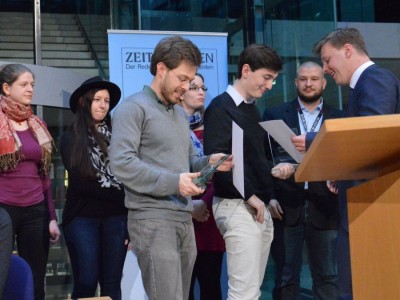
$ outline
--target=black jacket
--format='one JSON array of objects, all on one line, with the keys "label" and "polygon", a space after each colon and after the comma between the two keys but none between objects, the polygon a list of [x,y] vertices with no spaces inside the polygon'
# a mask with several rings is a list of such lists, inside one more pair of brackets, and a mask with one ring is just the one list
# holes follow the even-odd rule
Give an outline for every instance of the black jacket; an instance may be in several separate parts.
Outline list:
[{"label": "black jacket", "polygon": [[[308,190],[304,190],[304,183],[296,183],[293,176],[287,180],[275,179],[275,195],[281,206],[284,212],[283,216],[283,220],[286,226],[297,226],[303,219],[305,200],[308,199],[308,207],[307,212],[309,221],[317,228],[322,229],[337,229],[339,220],[338,211],[338,204],[337,197],[329,191],[326,186],[326,182],[308,182]],[[295,100],[266,110],[263,119],[266,120],[276,120],[281,119],[291,128],[300,135],[300,126],[298,116],[297,103],[297,97]],[[322,120],[342,117],[343,112],[331,107],[324,102],[323,107],[323,113]],[[278,147],[277,143],[272,143],[273,153],[277,153]]]}]

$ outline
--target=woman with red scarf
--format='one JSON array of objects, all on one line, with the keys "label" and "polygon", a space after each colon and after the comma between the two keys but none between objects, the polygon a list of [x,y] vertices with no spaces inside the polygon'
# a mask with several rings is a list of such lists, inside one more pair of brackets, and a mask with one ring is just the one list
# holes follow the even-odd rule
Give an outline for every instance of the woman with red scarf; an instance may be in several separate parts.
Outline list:
[{"label": "woman with red scarf", "polygon": [[0,206],[8,212],[12,221],[13,231],[13,236],[17,243],[18,254],[27,261],[31,268],[33,274],[34,284],[35,300],[45,299],[45,278],[49,247],[49,241],[55,243],[59,240],[60,232],[58,228],[48,172],[50,166],[53,140],[43,121],[33,114],[31,105],[34,89],[34,75],[26,66],[19,64],[8,64],[0,67],[0,184],[1,188],[0,199]]}]

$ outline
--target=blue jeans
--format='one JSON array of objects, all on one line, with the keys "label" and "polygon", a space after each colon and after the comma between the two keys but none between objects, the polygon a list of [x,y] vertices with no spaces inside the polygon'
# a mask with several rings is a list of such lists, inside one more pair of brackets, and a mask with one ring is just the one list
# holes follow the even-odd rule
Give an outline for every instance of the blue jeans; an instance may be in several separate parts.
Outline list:
[{"label": "blue jeans", "polygon": [[3,299],[3,293],[4,285],[7,279],[8,270],[9,268],[12,251],[12,225],[11,220],[6,210],[0,207],[0,299]]},{"label": "blue jeans", "polygon": [[336,246],[337,230],[321,230],[317,229],[309,222],[293,227],[285,226],[280,222],[276,222],[275,227],[275,240],[273,241],[271,253],[276,263],[276,273],[275,286],[273,292],[273,300],[300,300],[300,276],[302,264],[303,246],[305,241],[308,251],[308,258],[313,284],[313,291],[314,299],[327,300],[334,300],[338,299],[336,260]]},{"label": "blue jeans", "polygon": [[121,300],[121,281],[123,268],[127,250],[125,243],[125,239],[127,239],[127,216],[112,216],[114,217],[94,218],[76,217],[64,227],[64,235],[70,258],[74,280],[74,285],[72,294],[72,298],[77,298],[94,297],[98,283],[100,284],[101,296],[108,296],[115,300]]}]

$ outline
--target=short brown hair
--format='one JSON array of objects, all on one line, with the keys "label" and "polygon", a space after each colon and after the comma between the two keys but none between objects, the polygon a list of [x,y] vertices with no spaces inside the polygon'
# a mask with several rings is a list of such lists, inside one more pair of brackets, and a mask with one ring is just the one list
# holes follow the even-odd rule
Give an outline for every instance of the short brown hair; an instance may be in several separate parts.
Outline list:
[{"label": "short brown hair", "polygon": [[241,53],[238,60],[238,78],[240,79],[242,75],[242,69],[244,64],[248,64],[250,68],[253,72],[259,69],[264,68],[277,72],[279,72],[282,68],[282,61],[281,59],[274,49],[266,45],[260,44],[251,44],[244,49]]},{"label": "short brown hair", "polygon": [[19,76],[27,72],[31,74],[33,78],[35,78],[34,74],[29,68],[24,65],[20,64],[7,64],[0,67],[0,94],[5,95],[3,88],[3,84],[6,83],[11,86],[16,80],[18,80]]},{"label": "short brown hair", "polygon": [[323,46],[328,43],[337,49],[342,48],[345,44],[349,44],[353,46],[359,52],[368,55],[368,51],[367,51],[364,39],[358,29],[354,28],[338,28],[328,34],[324,37],[318,42],[314,45],[313,52],[315,55],[320,56],[321,52]]},{"label": "short brown hair", "polygon": [[157,66],[158,62],[163,62],[167,68],[171,69],[175,69],[183,61],[187,62],[197,67],[201,65],[202,60],[201,53],[197,46],[191,41],[180,36],[173,36],[164,38],[159,42],[155,48],[151,58],[151,64],[150,71],[153,76],[156,76]]}]

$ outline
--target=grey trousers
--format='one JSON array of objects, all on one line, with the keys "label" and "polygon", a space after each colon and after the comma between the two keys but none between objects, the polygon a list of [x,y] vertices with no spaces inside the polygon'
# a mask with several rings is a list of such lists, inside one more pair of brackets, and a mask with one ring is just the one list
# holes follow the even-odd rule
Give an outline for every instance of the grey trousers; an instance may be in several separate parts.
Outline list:
[{"label": "grey trousers", "polygon": [[11,220],[8,214],[4,209],[0,207],[0,299],[3,299],[3,293],[4,285],[6,281],[10,262],[12,251],[12,225]]},{"label": "grey trousers", "polygon": [[128,219],[128,229],[133,249],[137,257],[139,266],[141,271],[143,284],[149,300],[184,300],[188,299],[192,273],[197,253],[193,225],[192,221],[188,222],[182,222],[160,219],[144,219],[140,220],[132,219]]}]

